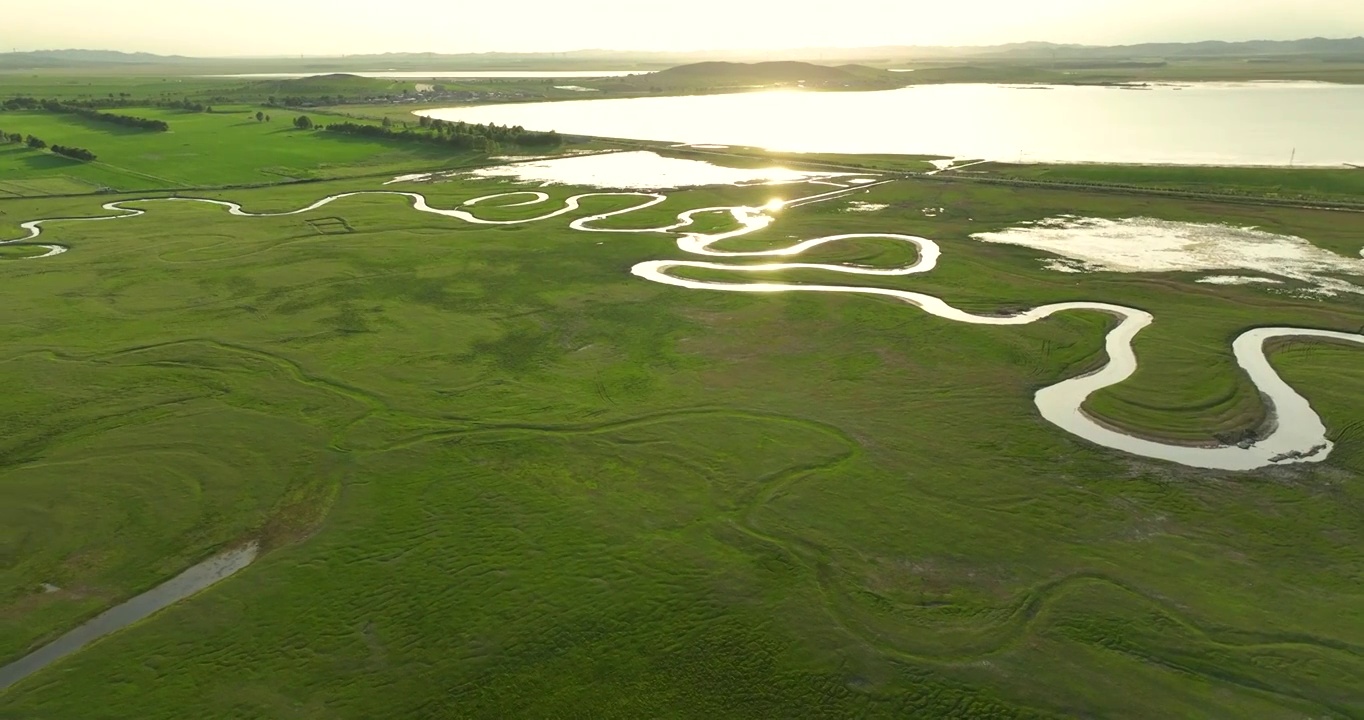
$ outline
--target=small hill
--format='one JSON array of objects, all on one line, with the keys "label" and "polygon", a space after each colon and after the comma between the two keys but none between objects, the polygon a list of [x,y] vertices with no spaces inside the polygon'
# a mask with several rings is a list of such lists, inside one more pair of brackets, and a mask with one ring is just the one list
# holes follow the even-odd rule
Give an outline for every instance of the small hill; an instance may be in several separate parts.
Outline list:
[{"label": "small hill", "polygon": [[364,96],[392,94],[401,94],[403,90],[412,88],[412,83],[399,80],[380,78],[371,78],[343,73],[334,73],[291,79],[276,79],[264,80],[251,83],[250,88],[259,93],[291,97],[314,97],[326,95],[345,96]]},{"label": "small hill", "polygon": [[358,87],[371,84],[374,79],[346,73],[332,73],[315,75],[298,78],[280,80],[276,83],[282,88],[305,90],[353,86]]},{"label": "small hill", "polygon": [[890,82],[894,79],[885,71],[858,65],[834,67],[794,61],[776,61],[753,63],[718,62],[703,62],[679,66],[640,77],[641,81],[660,87],[701,87],[760,85],[849,86],[880,82]]}]

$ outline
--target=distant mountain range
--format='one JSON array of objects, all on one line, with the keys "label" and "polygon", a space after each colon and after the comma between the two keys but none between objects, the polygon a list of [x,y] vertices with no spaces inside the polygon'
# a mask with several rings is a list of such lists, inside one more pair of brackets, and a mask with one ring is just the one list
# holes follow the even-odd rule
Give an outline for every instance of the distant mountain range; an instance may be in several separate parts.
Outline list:
[{"label": "distant mountain range", "polygon": [[182,56],[166,56],[147,53],[128,53],[115,51],[68,49],[64,50],[0,53],[0,67],[29,67],[34,68],[113,64],[163,64],[197,60]]},{"label": "distant mountain range", "polygon": [[1287,56],[1300,55],[1343,55],[1364,56],[1364,37],[1342,39],[1313,38],[1288,41],[1250,41],[1240,42],[1206,41],[1190,43],[1151,43],[1121,46],[1101,46],[1063,45],[1047,43],[1023,43],[993,47],[964,49],[985,57],[1043,58],[1060,57],[1078,59],[1194,58]]},{"label": "distant mountain range", "polygon": [[995,60],[1001,61],[1058,60],[1149,60],[1307,56],[1364,61],[1364,37],[1336,39],[1316,38],[1286,41],[1151,43],[1122,46],[1094,46],[1031,42],[991,46],[947,47],[921,46],[891,46],[860,48],[810,48],[760,52],[748,51],[649,52],[643,51],[584,50],[558,53],[480,53],[476,54],[392,53],[330,57],[209,58],[77,49],[0,53],[0,69],[74,68],[100,66],[167,65],[246,65],[253,66],[380,69],[439,65],[445,70],[468,69],[575,66],[581,68],[593,64],[661,66],[702,61],[804,60],[817,62]]}]

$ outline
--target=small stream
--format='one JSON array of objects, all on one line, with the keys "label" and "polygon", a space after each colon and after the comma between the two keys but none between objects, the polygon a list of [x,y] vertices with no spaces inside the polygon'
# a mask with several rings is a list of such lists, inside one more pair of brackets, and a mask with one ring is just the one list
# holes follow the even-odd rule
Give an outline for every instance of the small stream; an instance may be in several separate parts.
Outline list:
[{"label": "small stream", "polygon": [[190,568],[174,578],[158,586],[104,612],[39,649],[15,661],[0,668],[0,692],[61,659],[80,650],[96,640],[125,628],[181,600],[191,596],[223,580],[249,565],[258,555],[259,547],[255,542],[246,546],[215,556]]}]

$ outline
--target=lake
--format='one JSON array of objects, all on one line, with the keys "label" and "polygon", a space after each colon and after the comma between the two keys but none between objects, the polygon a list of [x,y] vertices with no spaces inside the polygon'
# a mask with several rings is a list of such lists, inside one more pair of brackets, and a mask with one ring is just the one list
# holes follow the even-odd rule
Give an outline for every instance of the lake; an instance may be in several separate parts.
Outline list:
[{"label": "lake", "polygon": [[1321,165],[1364,164],[1364,85],[1263,82],[1170,84],[1139,89],[1095,86],[1018,86],[975,84],[924,85],[879,92],[817,92],[779,91],[699,96],[573,101],[450,108],[421,112],[434,118],[513,125],[572,134],[691,143],[715,143],[796,152],[933,155],[1018,162],[1246,165]]},{"label": "lake", "polygon": [[352,71],[340,70],[306,73],[262,73],[211,75],[205,77],[256,79],[296,79],[334,73],[373,78],[406,79],[505,79],[528,78],[586,78],[623,77],[644,74],[647,71],[594,70],[566,71],[440,71],[436,70],[422,71]]}]

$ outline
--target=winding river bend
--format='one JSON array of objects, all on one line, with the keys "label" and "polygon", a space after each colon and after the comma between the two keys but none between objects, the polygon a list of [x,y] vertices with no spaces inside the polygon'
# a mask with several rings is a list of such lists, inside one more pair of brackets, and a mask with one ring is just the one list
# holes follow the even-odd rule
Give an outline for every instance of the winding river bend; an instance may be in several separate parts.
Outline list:
[{"label": "winding river bend", "polygon": [[[711,247],[720,241],[752,233],[771,224],[777,210],[835,199],[888,181],[879,180],[763,207],[734,206],[698,208],[680,213],[673,224],[655,228],[621,229],[593,227],[598,221],[652,207],[666,201],[667,195],[651,192],[593,192],[570,196],[562,207],[533,218],[514,220],[486,220],[467,209],[492,200],[526,198],[519,202],[503,202],[502,207],[531,206],[549,201],[549,194],[537,191],[498,193],[469,200],[454,209],[433,208],[420,193],[392,191],[362,191],[329,196],[300,209],[278,213],[248,213],[235,203],[197,198],[159,198],[111,202],[102,207],[114,214],[95,218],[53,218],[22,223],[29,235],[1,244],[34,243],[46,224],[59,221],[105,221],[142,215],[146,211],[126,206],[156,202],[198,202],[220,206],[236,217],[274,217],[305,213],[345,198],[364,195],[395,195],[410,199],[413,209],[482,225],[508,225],[544,221],[576,211],[585,197],[635,197],[641,200],[630,207],[571,220],[570,227],[581,232],[678,235],[677,247],[688,254],[713,258],[792,258],[821,245],[857,238],[879,238],[914,245],[919,258],[908,266],[887,269],[786,261],[741,266],[706,260],[657,260],[638,263],[631,273],[648,281],[694,290],[755,293],[812,292],[872,295],[895,298],[948,321],[985,325],[1024,325],[1067,311],[1097,311],[1116,316],[1121,321],[1106,337],[1107,364],[1094,373],[1066,380],[1037,391],[1034,401],[1042,417],[1063,430],[1099,445],[1140,456],[1201,468],[1241,471],[1270,466],[1323,461],[1333,449],[1323,424],[1308,402],[1279,377],[1268,361],[1263,346],[1270,338],[1309,337],[1364,344],[1364,335],[1289,327],[1258,328],[1242,334],[1233,342],[1234,357],[1268,403],[1274,428],[1269,435],[1248,446],[1195,447],[1163,443],[1116,432],[1084,413],[1083,402],[1095,392],[1128,379],[1138,366],[1131,342],[1155,317],[1136,308],[1099,302],[1074,302],[1045,305],[1012,316],[978,315],[963,311],[930,294],[887,288],[838,285],[759,282],[721,282],[680,277],[671,271],[690,268],[745,273],[799,269],[811,269],[859,276],[905,276],[929,272],[936,267],[942,252],[936,242],[922,237],[890,233],[832,235],[799,242],[784,248],[744,252],[725,252]],[[717,233],[685,232],[698,214],[727,211],[737,223],[737,230]],[[65,246],[44,245],[50,257]]]}]

